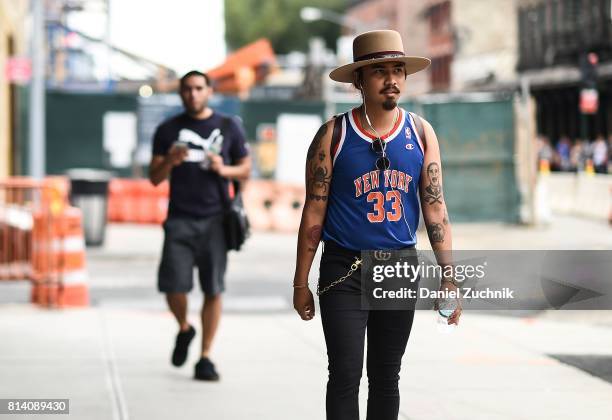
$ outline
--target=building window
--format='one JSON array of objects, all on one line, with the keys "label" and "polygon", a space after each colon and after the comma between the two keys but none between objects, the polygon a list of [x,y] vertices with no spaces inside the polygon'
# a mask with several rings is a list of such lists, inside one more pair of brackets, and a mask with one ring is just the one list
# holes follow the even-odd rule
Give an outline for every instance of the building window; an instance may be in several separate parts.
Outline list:
[{"label": "building window", "polygon": [[519,9],[519,49],[520,53],[519,70],[533,69],[559,65],[566,65],[575,66],[583,54],[588,51],[595,51],[602,57],[612,57],[612,43],[610,19],[610,0],[542,0],[536,4],[531,3]]},{"label": "building window", "polygon": [[436,57],[432,59],[430,77],[431,86],[433,90],[447,90],[450,86],[451,65],[452,57],[451,55],[446,55],[444,56]]},{"label": "building window", "polygon": [[430,32],[433,34],[438,34],[447,32],[449,28],[451,16],[450,15],[451,12],[450,1],[445,2],[441,3],[435,5],[430,8],[429,13]]}]

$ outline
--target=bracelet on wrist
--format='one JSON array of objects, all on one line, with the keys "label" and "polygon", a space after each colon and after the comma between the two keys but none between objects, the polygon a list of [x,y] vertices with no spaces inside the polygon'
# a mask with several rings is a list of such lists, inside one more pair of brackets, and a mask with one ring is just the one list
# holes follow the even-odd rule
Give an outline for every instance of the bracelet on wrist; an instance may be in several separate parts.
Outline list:
[{"label": "bracelet on wrist", "polygon": [[447,282],[452,284],[456,287],[459,287],[459,285],[455,279],[451,277],[446,277],[442,279],[442,282]]},{"label": "bracelet on wrist", "polygon": [[308,288],[308,283],[301,285],[299,285],[293,284],[293,288],[295,289],[302,288]]}]

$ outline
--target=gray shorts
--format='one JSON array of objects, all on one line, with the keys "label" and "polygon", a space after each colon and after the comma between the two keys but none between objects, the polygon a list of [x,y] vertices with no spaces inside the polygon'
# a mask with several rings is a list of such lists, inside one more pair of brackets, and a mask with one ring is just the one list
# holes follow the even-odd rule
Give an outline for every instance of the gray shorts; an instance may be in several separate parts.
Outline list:
[{"label": "gray shorts", "polygon": [[161,293],[187,293],[193,289],[193,267],[197,266],[199,279],[202,290],[206,295],[217,295],[225,290],[224,279],[227,261],[227,251],[223,226],[223,215],[200,219],[168,218],[163,225],[165,236],[161,260],[158,272],[158,288]]}]

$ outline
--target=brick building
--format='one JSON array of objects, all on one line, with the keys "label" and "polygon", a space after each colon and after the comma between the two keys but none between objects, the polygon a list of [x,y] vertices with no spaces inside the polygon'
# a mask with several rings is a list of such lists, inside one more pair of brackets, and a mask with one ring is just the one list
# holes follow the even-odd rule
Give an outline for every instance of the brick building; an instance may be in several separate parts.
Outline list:
[{"label": "brick building", "polygon": [[[363,0],[354,2],[346,12],[347,16],[361,22],[370,29],[392,29],[397,31],[402,35],[405,51],[407,55],[429,56],[428,43],[428,35],[429,31],[427,21],[423,19],[423,12],[427,7],[430,0]],[[429,70],[425,72],[421,72],[410,76],[407,92],[407,96],[415,96],[430,91],[430,74]]]},{"label": "brick building", "polygon": [[513,89],[517,83],[517,74],[516,67],[518,59],[518,11],[516,5],[516,0],[497,0],[484,2],[480,0],[453,0],[451,19],[453,30],[453,57],[451,73],[451,87],[452,91]]},{"label": "brick building", "polygon": [[518,25],[516,0],[497,0],[493,1],[471,0],[364,0],[355,2],[345,13],[351,18],[364,22],[365,26],[393,29],[401,33],[406,45],[407,54],[423,55],[431,58],[432,64],[427,71],[416,75],[412,81],[409,95],[416,95],[429,92],[440,92],[474,90],[495,90],[513,88],[516,84],[516,65],[518,53]]}]

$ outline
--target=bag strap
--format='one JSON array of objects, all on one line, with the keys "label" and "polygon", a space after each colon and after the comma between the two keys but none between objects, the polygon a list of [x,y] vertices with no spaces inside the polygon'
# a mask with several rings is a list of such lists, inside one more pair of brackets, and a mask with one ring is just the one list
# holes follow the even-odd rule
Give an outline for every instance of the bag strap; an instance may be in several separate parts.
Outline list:
[{"label": "bag strap", "polygon": [[[227,180],[218,175],[219,181],[217,183],[219,190],[221,199],[223,203],[224,209],[227,210],[231,207],[231,200],[229,196],[229,191],[228,189],[230,180]],[[221,135],[223,136],[225,142],[225,135],[231,123],[231,118],[227,116],[222,116],[222,120],[220,128]],[[234,190],[235,192],[234,197],[238,196],[239,186],[234,180]]]},{"label": "bag strap", "polygon": [[341,121],[338,120],[342,118],[344,114],[338,114],[333,117],[333,124],[332,139],[330,147],[330,157],[332,161],[337,150],[340,141],[341,133]]},{"label": "bag strap", "polygon": [[427,145],[425,132],[423,124],[421,118],[416,114],[412,112],[409,112],[412,117],[416,127],[418,135],[422,142],[425,150],[427,149]]}]

